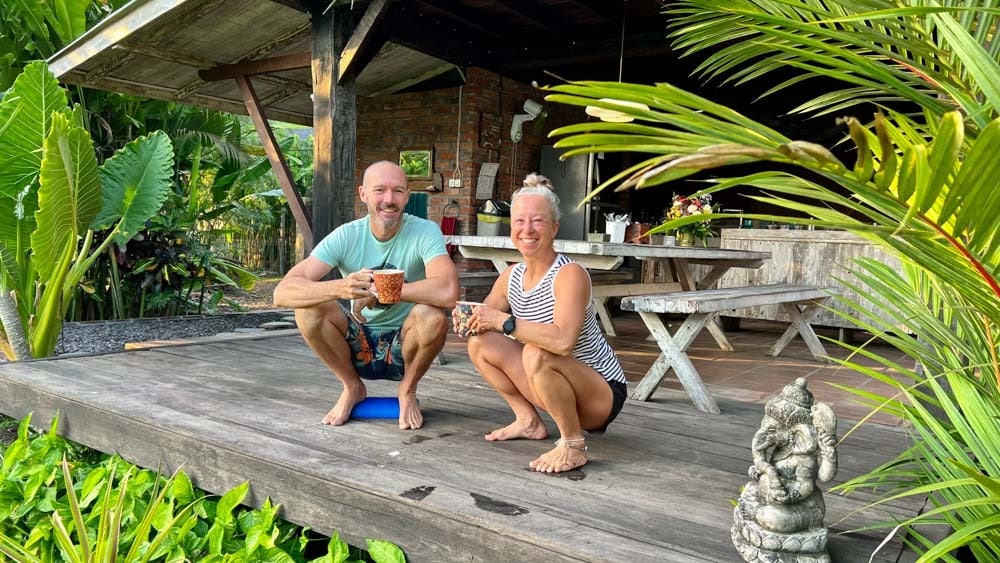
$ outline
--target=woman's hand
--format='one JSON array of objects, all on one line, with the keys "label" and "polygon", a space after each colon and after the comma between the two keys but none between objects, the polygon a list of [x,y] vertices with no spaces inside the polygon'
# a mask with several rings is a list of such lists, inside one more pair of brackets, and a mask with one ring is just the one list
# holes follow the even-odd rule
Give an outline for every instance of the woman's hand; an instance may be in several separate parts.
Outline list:
[{"label": "woman's hand", "polygon": [[489,330],[498,331],[502,331],[503,323],[510,315],[510,313],[498,310],[485,305],[475,307],[469,321],[469,328],[475,334],[481,334]]}]

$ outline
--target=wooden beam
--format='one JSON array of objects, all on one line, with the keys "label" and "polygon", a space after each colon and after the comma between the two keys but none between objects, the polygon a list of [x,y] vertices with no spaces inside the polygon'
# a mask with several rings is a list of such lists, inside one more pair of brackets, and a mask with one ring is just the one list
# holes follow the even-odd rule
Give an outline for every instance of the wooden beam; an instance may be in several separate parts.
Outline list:
[{"label": "wooden beam", "polygon": [[176,99],[182,102],[189,97],[204,88],[208,83],[200,79],[196,79],[178,88],[176,95]]},{"label": "wooden beam", "polygon": [[[382,19],[393,0],[374,0],[368,7],[340,55],[337,80],[342,81],[346,75],[358,76],[363,68],[360,64],[363,54],[367,51],[377,51],[382,45],[373,43],[373,36],[378,35],[373,30]],[[384,34],[380,36],[384,43]]]},{"label": "wooden beam", "polygon": [[122,67],[134,58],[135,54],[124,52],[122,53],[114,53],[108,58],[86,73],[85,80],[90,81],[103,77],[112,71]]},{"label": "wooden beam", "polygon": [[[354,219],[354,205],[357,184],[355,180],[357,137],[357,118],[356,77],[348,73],[344,78],[333,85],[333,123],[332,200],[332,217],[331,230]],[[342,53],[352,33],[351,5],[343,5],[333,9],[333,54]],[[339,74],[339,60],[334,60],[334,77]]]},{"label": "wooden beam", "polygon": [[[83,80],[85,73],[78,71],[72,71],[59,79],[63,82],[111,92],[167,101],[176,101],[177,90],[173,88],[150,85],[146,83],[107,77],[99,78],[88,83]],[[238,114],[246,114],[246,108],[242,101],[195,93],[185,100],[185,104]],[[281,121],[308,126],[312,126],[312,115],[286,110],[272,109],[270,117]]]},{"label": "wooden beam", "polygon": [[312,51],[314,55],[312,64],[314,119],[313,236],[314,245],[338,226],[354,219],[356,132],[356,83],[353,74],[345,75],[343,80],[337,82],[339,57],[351,35],[350,6],[338,6],[327,12],[320,5],[312,11],[313,38]]},{"label": "wooden beam", "polygon": [[153,58],[180,65],[202,69],[206,69],[211,68],[217,65],[216,61],[209,59],[197,57],[172,51],[164,48],[156,47],[152,47],[148,44],[144,43],[133,43],[127,42],[115,46],[115,50],[120,50]]},{"label": "wooden beam", "polygon": [[198,71],[199,77],[207,82],[211,82],[251,75],[306,68],[310,68],[312,59],[310,52],[302,52],[293,54],[274,57],[266,59],[230,64],[219,65],[212,68]]},{"label": "wooden beam", "polygon": [[242,94],[247,111],[261,139],[263,146],[294,217],[298,231],[305,240],[312,240],[312,222],[309,212],[305,207],[280,148],[274,137],[273,132],[263,113],[263,111],[249,78],[245,76],[240,76],[235,79]]},{"label": "wooden beam", "polygon": [[269,42],[260,46],[238,58],[239,61],[251,61],[265,58],[271,55],[290,46],[308,39],[311,33],[311,27],[308,22],[303,25],[284,34],[276,37]]}]

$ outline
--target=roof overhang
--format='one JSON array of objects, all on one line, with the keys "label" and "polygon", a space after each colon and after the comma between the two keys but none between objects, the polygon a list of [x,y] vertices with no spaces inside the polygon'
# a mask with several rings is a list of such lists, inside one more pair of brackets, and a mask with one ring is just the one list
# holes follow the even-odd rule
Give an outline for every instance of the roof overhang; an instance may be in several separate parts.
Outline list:
[{"label": "roof overhang", "polygon": [[[283,3],[266,0],[132,0],[48,60],[51,70],[64,83],[155,99],[171,101],[235,113],[247,113],[240,90],[232,76],[220,76],[220,67],[246,66],[245,73],[252,76],[257,93],[269,119],[309,125],[312,121],[310,52],[311,54],[310,15]],[[380,47],[356,79],[358,96],[373,96],[396,92],[428,79],[456,70],[454,64],[387,41]]]},{"label": "roof overhang", "polygon": [[[551,74],[571,79],[615,80],[629,59],[669,54],[659,0],[629,0],[621,5],[603,0],[519,0],[515,2],[483,2],[479,0],[318,0],[313,8],[320,14],[336,5],[348,11],[360,27],[370,4],[384,4],[365,37],[372,40],[371,52],[364,55],[355,86],[358,97],[385,95],[424,85],[443,86],[461,84],[466,66],[477,66],[525,81],[552,81]],[[309,65],[280,66],[277,62],[308,59],[312,42],[309,6],[295,0],[132,0],[48,60],[51,70],[65,83],[237,113],[247,112],[236,80],[205,80],[222,67],[246,67],[268,118],[307,125],[313,121],[312,76]],[[636,80],[635,67],[669,73],[669,65],[631,65],[624,78]]]}]

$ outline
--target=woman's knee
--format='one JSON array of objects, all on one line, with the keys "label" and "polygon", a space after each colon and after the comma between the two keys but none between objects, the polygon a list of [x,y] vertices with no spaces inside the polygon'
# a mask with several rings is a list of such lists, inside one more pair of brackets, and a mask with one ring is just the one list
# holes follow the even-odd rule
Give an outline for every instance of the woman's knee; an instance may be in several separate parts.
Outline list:
[{"label": "woman's knee", "polygon": [[490,352],[496,348],[489,345],[488,341],[491,339],[488,336],[489,332],[485,334],[476,336],[469,336],[467,343],[467,350],[471,360],[475,363],[487,358]]},{"label": "woman's knee", "polygon": [[556,355],[538,346],[530,344],[525,344],[522,353],[522,362],[528,375],[529,379],[545,375],[552,372],[552,365]]},{"label": "woman's knee", "polygon": [[471,360],[475,363],[485,361],[498,366],[506,363],[507,360],[517,354],[509,347],[504,345],[510,342],[506,337],[494,332],[488,331],[482,334],[469,337],[467,343],[467,349]]}]

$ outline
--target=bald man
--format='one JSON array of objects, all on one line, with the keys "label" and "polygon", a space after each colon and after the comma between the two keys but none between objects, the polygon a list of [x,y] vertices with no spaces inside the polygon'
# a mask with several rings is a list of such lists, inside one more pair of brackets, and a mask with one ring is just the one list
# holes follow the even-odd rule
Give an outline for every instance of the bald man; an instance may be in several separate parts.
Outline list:
[{"label": "bald man", "polygon": [[[369,166],[358,189],[360,198],[367,206],[369,215],[339,227],[323,239],[308,257],[290,270],[275,288],[274,301],[277,306],[293,308],[297,324],[306,342],[343,384],[341,396],[323,419],[324,424],[341,425],[348,420],[355,405],[368,395],[363,379],[386,379],[399,381],[399,427],[404,430],[421,428],[423,421],[416,394],[417,385],[446,341],[447,320],[443,309],[453,309],[458,295],[457,271],[446,250],[443,236],[437,224],[402,212],[409,198],[406,174],[397,164],[382,160]],[[403,269],[405,276],[400,302],[390,305],[379,304],[372,292],[373,271],[378,269]],[[321,281],[334,267],[339,270],[342,279]]]}]

